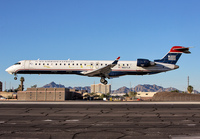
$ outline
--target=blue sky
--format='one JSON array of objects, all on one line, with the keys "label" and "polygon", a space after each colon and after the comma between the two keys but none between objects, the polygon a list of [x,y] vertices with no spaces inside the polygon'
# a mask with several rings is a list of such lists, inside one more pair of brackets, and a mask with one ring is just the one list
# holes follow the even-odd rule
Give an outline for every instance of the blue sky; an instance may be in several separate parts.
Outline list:
[{"label": "blue sky", "polygon": [[[5,69],[20,60],[34,60],[39,58],[43,60],[64,60],[68,59],[77,60],[113,60],[120,56],[122,60],[135,60],[138,58],[146,58],[152,60],[161,58],[169,51],[172,46],[186,46],[184,47],[195,46],[191,49],[192,55],[183,54],[177,64],[181,67],[179,69],[172,71],[155,75],[145,76],[126,76],[110,80],[109,81],[112,85],[112,89],[116,89],[123,86],[135,86],[139,84],[156,84],[165,87],[174,87],[181,90],[185,90],[187,86],[187,76],[190,76],[190,83],[196,90],[200,91],[200,74],[199,72],[200,66],[199,62],[200,58],[199,51],[200,37],[200,0],[169,0],[165,1],[159,0],[70,0],[15,0],[0,0],[0,44],[1,52],[0,56],[1,60],[0,67],[0,81],[6,84],[8,90],[11,87],[17,88],[20,82],[13,79],[14,76],[5,72]],[[99,83],[99,78],[84,77],[75,75],[18,75],[25,77],[25,88],[31,87],[29,86],[36,84],[40,87],[52,81],[68,86],[88,86],[94,83]]]}]

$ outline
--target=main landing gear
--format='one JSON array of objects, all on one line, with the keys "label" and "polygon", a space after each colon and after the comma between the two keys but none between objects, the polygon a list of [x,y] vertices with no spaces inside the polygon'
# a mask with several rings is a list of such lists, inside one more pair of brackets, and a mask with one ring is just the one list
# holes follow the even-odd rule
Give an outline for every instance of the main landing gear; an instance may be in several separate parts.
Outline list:
[{"label": "main landing gear", "polygon": [[106,79],[105,81],[105,77],[101,77],[100,82],[104,84],[105,85],[108,83]]}]

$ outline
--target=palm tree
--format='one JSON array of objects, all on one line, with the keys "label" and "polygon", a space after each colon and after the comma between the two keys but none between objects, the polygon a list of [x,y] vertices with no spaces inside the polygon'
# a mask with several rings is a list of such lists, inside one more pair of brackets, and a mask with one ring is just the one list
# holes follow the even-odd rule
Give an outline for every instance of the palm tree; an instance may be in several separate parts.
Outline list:
[{"label": "palm tree", "polygon": [[189,91],[187,92],[191,94],[193,90],[193,88],[190,84],[187,89]]},{"label": "palm tree", "polygon": [[22,77],[20,78],[21,84],[21,89],[19,90],[23,91],[24,89],[23,81],[24,82],[25,81],[24,77]]},{"label": "palm tree", "polygon": [[130,91],[128,94],[128,96],[133,98],[134,96],[134,99],[137,94],[137,92]]},{"label": "palm tree", "polygon": [[102,99],[106,97],[108,97],[104,94],[103,94],[99,97]]}]

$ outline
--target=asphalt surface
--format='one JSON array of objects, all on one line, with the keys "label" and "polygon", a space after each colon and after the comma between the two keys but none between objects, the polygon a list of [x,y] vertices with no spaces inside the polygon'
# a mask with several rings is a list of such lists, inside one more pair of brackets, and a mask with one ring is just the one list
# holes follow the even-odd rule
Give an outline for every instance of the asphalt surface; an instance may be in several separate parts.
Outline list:
[{"label": "asphalt surface", "polygon": [[87,139],[91,138],[98,139],[145,139],[166,138],[179,139],[200,138],[200,104],[153,104],[121,104],[117,105],[107,104],[87,104],[83,105],[79,104],[78,105],[74,104],[0,104],[0,139],[69,139]]}]

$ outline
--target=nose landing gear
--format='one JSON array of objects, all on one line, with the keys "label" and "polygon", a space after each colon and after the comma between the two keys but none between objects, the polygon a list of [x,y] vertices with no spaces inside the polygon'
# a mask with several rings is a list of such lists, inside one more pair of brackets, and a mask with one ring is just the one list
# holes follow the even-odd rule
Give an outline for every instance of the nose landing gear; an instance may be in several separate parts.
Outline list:
[{"label": "nose landing gear", "polygon": [[17,76],[18,75],[14,74],[15,78],[14,76],[14,80],[17,80]]},{"label": "nose landing gear", "polygon": [[105,77],[101,77],[100,82],[104,84],[105,85],[108,83],[106,79],[105,81]]}]

